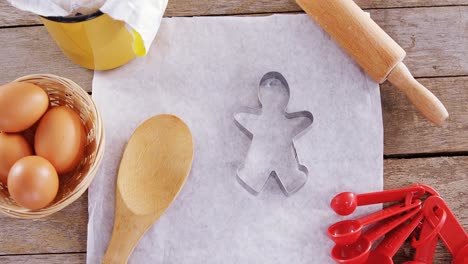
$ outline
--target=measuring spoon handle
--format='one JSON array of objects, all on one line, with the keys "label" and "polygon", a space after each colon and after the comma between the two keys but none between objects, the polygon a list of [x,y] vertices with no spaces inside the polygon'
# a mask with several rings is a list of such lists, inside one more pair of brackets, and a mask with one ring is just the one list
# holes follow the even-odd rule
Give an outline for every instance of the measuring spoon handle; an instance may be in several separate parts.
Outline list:
[{"label": "measuring spoon handle", "polygon": [[405,241],[411,234],[419,224],[423,218],[423,213],[422,215],[421,210],[411,221],[409,224],[403,224],[399,226],[386,235],[384,239],[375,250],[377,254],[381,254],[387,256],[391,258],[395,255],[398,250]]},{"label": "measuring spoon handle", "polygon": [[377,222],[392,216],[408,211],[417,207],[421,206],[421,200],[414,200],[413,203],[408,206],[404,204],[397,204],[371,214],[367,215],[356,220],[360,222],[362,226]]},{"label": "measuring spoon handle", "polygon": [[407,195],[413,193],[413,198],[418,198],[424,195],[425,191],[423,187],[418,185],[405,188],[377,192],[358,194],[357,197],[357,205],[360,206],[374,204],[392,202],[400,201],[405,199]]},{"label": "measuring spoon handle", "polygon": [[434,227],[438,224],[439,220],[434,210],[435,209],[439,208],[446,212],[447,216],[444,224],[439,232],[440,237],[452,255],[452,256],[456,256],[459,251],[463,249],[468,243],[468,235],[455,216],[443,199],[439,196],[432,196],[427,198],[424,205],[423,212],[426,220]]},{"label": "measuring spoon handle", "polygon": [[406,221],[421,211],[421,205],[420,205],[411,211],[401,216],[397,216],[385,221],[381,224],[377,224],[378,226],[365,234],[364,235],[369,241],[373,242]]},{"label": "measuring spoon handle", "polygon": [[464,246],[453,258],[452,264],[464,264],[468,263],[468,244]]},{"label": "measuring spoon handle", "polygon": [[425,263],[432,263],[434,256],[438,240],[438,233],[445,222],[446,218],[446,213],[441,209],[437,210],[442,216],[437,227],[434,228],[427,220],[424,220],[421,229],[420,234],[420,238],[417,242],[413,236],[412,246],[416,248],[415,256],[414,257],[414,261]]}]

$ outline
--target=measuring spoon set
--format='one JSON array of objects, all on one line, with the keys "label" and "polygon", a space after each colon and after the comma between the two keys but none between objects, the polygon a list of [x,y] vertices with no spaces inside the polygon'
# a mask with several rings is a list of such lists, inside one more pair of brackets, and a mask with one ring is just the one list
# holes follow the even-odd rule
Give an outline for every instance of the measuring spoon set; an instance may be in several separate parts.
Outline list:
[{"label": "measuring spoon set", "polygon": [[[331,225],[327,230],[328,236],[336,243],[331,252],[332,258],[338,263],[356,264],[367,263],[392,264],[394,255],[408,238],[412,238],[411,245],[416,249],[413,260],[405,262],[405,264],[427,264],[432,263],[437,243],[440,238],[453,257],[452,264],[468,264],[468,235],[446,203],[433,188],[423,184],[416,184],[406,188],[359,194],[348,192],[340,193],[333,198],[330,205],[337,214],[344,216],[352,214],[358,206],[385,203],[395,203],[387,208],[353,220],[344,220]],[[423,197],[427,197],[423,202]]]}]

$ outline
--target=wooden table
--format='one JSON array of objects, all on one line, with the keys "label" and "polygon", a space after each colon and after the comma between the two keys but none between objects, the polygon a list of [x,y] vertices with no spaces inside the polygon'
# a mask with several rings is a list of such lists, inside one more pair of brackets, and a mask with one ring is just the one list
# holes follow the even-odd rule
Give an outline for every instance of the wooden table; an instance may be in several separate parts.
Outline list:
[{"label": "wooden table", "polygon": [[[385,139],[384,173],[386,189],[402,187],[419,182],[431,185],[440,192],[464,227],[468,229],[468,206],[467,202],[468,168],[468,0],[359,0],[358,4],[367,10],[379,25],[383,27],[408,53],[405,62],[419,80],[437,95],[446,106],[451,116],[442,127],[434,127],[419,114],[414,109],[403,96],[387,83],[381,86]],[[87,194],[59,213],[44,219],[34,220],[17,220],[0,215],[0,263],[84,263],[86,258],[87,214]],[[26,74],[41,73],[51,73],[70,78],[90,91],[93,72],[72,64],[59,50],[37,17],[10,7],[5,1],[0,0],[0,54],[1,62],[0,83],[6,83]],[[165,16],[236,15],[248,15],[293,12],[301,11],[293,0],[171,0]],[[451,256],[440,244],[437,250],[435,263],[449,263]],[[408,260],[414,252],[406,245],[396,256],[396,264]]]}]

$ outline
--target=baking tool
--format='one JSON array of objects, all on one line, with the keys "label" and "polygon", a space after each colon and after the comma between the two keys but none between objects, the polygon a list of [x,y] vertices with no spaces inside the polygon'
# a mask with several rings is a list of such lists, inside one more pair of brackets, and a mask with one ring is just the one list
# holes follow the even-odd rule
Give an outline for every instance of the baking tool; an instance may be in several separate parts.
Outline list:
[{"label": "baking tool", "polygon": [[384,264],[393,264],[393,257],[406,240],[420,223],[423,218],[423,214],[420,212],[407,224],[403,224],[388,233],[383,240],[374,251],[371,252],[367,261],[367,263],[371,264],[375,263]]},{"label": "baking tool", "polygon": [[[440,208],[436,210],[437,212],[438,222],[437,224],[434,228],[430,222],[429,224],[427,220],[421,229],[421,232],[419,240],[416,240],[414,236],[413,236],[411,245],[416,248],[423,247],[421,246],[431,245],[430,241],[431,242],[433,242],[434,238],[438,238],[438,234],[442,228],[445,223],[447,217],[447,213],[442,209]],[[422,228],[425,228],[424,232],[422,232]]]},{"label": "baking tool", "polygon": [[332,250],[331,253],[332,258],[338,263],[358,264],[363,263],[368,259],[370,252],[371,247],[373,242],[390,231],[406,221],[412,217],[419,212],[420,212],[421,206],[418,207],[407,213],[403,215],[384,220],[384,222],[378,223],[361,236],[357,241],[352,244],[348,245],[335,245]]},{"label": "baking tool", "polygon": [[354,212],[357,206],[400,201],[405,199],[409,193],[413,193],[413,199],[419,198],[424,195],[425,191],[424,187],[416,185],[408,188],[389,190],[378,192],[367,193],[361,194],[357,194],[350,192],[343,192],[335,196],[332,200],[330,205],[337,214],[345,216],[350,214]]},{"label": "baking tool", "polygon": [[189,174],[193,158],[193,144],[191,132],[185,123],[177,117],[172,115],[158,115],[149,119],[137,128],[131,137],[124,152],[118,173],[116,193],[115,219],[112,237],[102,263],[126,263],[129,256],[140,239],[150,226],[161,216],[174,200],[184,184]]},{"label": "baking tool", "polygon": [[419,186],[423,188],[424,188],[425,192],[430,195],[435,195],[440,196],[440,195],[436,190],[429,186],[424,184],[418,183],[419,184],[415,184],[411,186]]},{"label": "baking tool", "polygon": [[390,207],[365,216],[358,219],[352,220],[344,220],[336,223],[332,225],[328,228],[327,232],[330,238],[338,245],[346,245],[351,244],[357,241],[361,235],[362,229],[365,226],[377,222],[395,215],[400,214],[415,208],[421,206],[421,200],[415,200],[411,205],[407,206],[403,204],[398,204]]},{"label": "baking tool", "polygon": [[258,90],[258,99],[261,105],[261,109],[251,109],[247,112],[240,112],[235,114],[235,124],[251,139],[251,144],[244,162],[237,171],[238,180],[248,191],[255,195],[261,192],[270,177],[274,174],[284,193],[289,196],[304,186],[308,178],[308,171],[306,167],[299,163],[294,142],[307,132],[313,121],[312,113],[305,111],[290,113],[286,111],[290,96],[290,87],[282,74],[277,72],[268,72],[261,78]]},{"label": "baking tool", "polygon": [[405,51],[388,35],[356,4],[351,0],[296,0],[303,10],[307,13],[344,48],[347,52],[376,82],[382,83],[387,79],[395,86],[406,94],[416,108],[429,120],[435,124],[440,125],[448,116],[448,112],[440,101],[426,88],[417,81],[413,77],[408,69],[402,61],[406,55]]},{"label": "baking tool", "polygon": [[425,217],[425,221],[428,221],[432,226],[436,226],[439,221],[437,214],[436,215],[435,210],[440,209],[447,213],[446,220],[442,228],[439,233],[440,237],[449,251],[452,255],[457,261],[468,257],[468,251],[466,248],[468,244],[468,236],[465,230],[457,220],[454,214],[449,208],[443,199],[439,196],[432,196],[426,199],[425,204],[423,211]]},{"label": "baking tool", "polygon": [[411,261],[406,261],[402,263],[405,264],[428,264],[433,262],[424,262],[413,260],[409,260]]},{"label": "baking tool", "polygon": [[[421,228],[419,237],[421,238],[417,242],[413,236],[412,246],[416,248],[415,256],[413,261],[408,261],[404,264],[432,263],[436,247],[438,240],[438,233],[442,227],[445,222],[447,216],[446,212],[439,208],[437,214],[442,216],[439,221],[438,225],[434,228],[429,222],[424,220]],[[419,242],[419,245],[415,244]]]},{"label": "baking tool", "polygon": [[464,264],[468,263],[468,245],[465,245],[458,253],[453,259],[452,262],[454,264]]}]

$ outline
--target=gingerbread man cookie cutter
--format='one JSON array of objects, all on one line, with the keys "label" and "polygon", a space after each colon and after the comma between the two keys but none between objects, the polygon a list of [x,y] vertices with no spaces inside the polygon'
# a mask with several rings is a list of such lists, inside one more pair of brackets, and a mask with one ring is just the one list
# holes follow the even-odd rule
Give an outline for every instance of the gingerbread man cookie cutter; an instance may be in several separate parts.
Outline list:
[{"label": "gingerbread man cookie cutter", "polygon": [[305,134],[311,127],[313,120],[312,112],[304,111],[290,113],[286,111],[290,96],[290,89],[288,83],[282,74],[275,72],[268,72],[262,77],[258,89],[258,96],[260,108],[253,109],[235,114],[234,119],[236,124],[242,132],[250,138],[251,144],[244,162],[237,170],[238,181],[252,194],[257,195],[262,191],[270,177],[274,177],[287,197],[296,192],[306,184],[308,177],[308,169],[300,163],[296,153],[295,141]]}]

